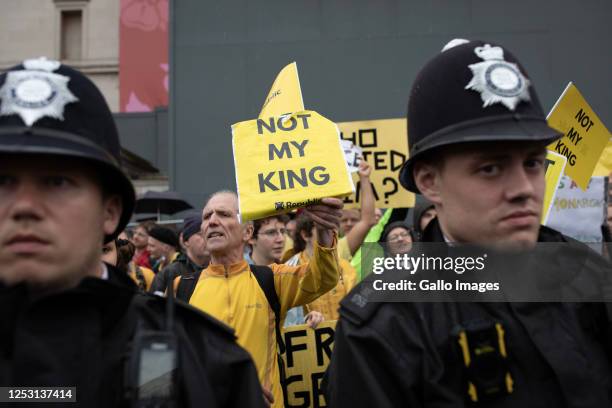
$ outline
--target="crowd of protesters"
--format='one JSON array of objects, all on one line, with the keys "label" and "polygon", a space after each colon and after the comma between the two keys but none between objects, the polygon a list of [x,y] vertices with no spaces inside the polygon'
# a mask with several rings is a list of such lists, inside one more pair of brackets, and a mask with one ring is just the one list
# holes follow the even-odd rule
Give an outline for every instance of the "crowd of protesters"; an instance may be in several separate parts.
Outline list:
[{"label": "crowd of protesters", "polygon": [[[332,202],[334,210],[314,207],[268,217],[242,224],[238,222],[237,195],[230,191],[221,191],[212,195],[201,212],[187,217],[182,224],[158,225],[153,221],[145,221],[125,230],[131,239],[118,238],[103,246],[103,259],[129,275],[142,291],[164,296],[171,290],[174,296],[210,314],[235,329],[239,344],[249,351],[254,360],[267,402],[274,406],[284,406],[284,400],[277,358],[281,340],[277,338],[280,327],[304,324],[315,329],[322,321],[337,321],[340,302],[358,282],[356,271],[349,261],[364,241],[368,233],[380,220],[385,211],[374,207],[375,200],[369,179],[370,167],[363,159],[359,167],[361,190],[361,208],[341,209],[340,199]],[[382,224],[383,231],[379,240],[393,254],[409,252],[418,234],[403,212],[404,219]],[[433,210],[431,203],[426,203],[421,212],[414,212],[414,222],[421,231],[433,217],[424,214]],[[323,251],[319,234],[324,234],[325,245],[334,251]],[[250,308],[261,309],[261,317],[244,311]],[[267,317],[271,308],[274,320]],[[271,286],[265,287],[268,278]],[[276,302],[278,310],[271,305]],[[270,287],[273,294],[267,293]]]},{"label": "crowd of protesters", "polygon": [[[506,49],[479,42],[458,41],[447,48],[420,72],[410,100],[408,121],[411,155],[398,178],[404,187],[419,194],[414,209],[377,209],[367,161],[359,162],[360,207],[345,209],[342,199],[328,197],[299,211],[241,223],[237,192],[217,191],[202,204],[202,210],[184,218],[178,228],[147,221],[128,227],[135,201],[133,187],[119,166],[119,138],[107,105],[94,85],[81,73],[61,64],[42,59],[26,61],[0,76],[0,124],[1,177],[0,190],[0,387],[76,386],[80,406],[155,406],[284,407],[287,400],[283,392],[283,327],[305,324],[314,329],[324,321],[338,321],[337,341],[324,385],[329,405],[350,407],[439,406],[460,407],[479,402],[485,407],[552,406],[609,407],[612,387],[611,351],[605,309],[594,303],[585,308],[555,304],[522,305],[477,303],[465,308],[459,304],[370,302],[362,280],[370,271],[360,269],[361,250],[374,240],[383,243],[386,256],[409,254],[417,242],[496,244],[523,249],[542,241],[570,243],[575,251],[584,250],[576,243],[538,223],[542,201],[544,146],[561,135],[547,126],[534,90],[525,88],[486,111],[479,92],[466,88],[471,65],[494,58],[505,71],[489,79],[501,87],[508,85],[508,76],[528,84],[514,57]],[[38,100],[45,82],[63,98]],[[590,272],[608,266],[601,257],[584,267]],[[449,114],[447,104],[456,99],[462,110]],[[444,87],[437,83],[451,66],[457,77],[444,78]],[[485,361],[476,355],[500,351]],[[467,357],[475,349],[476,369]],[[465,186],[477,187],[482,196],[466,190]],[[18,99],[26,94],[37,103]],[[431,116],[446,123],[430,124]]]}]

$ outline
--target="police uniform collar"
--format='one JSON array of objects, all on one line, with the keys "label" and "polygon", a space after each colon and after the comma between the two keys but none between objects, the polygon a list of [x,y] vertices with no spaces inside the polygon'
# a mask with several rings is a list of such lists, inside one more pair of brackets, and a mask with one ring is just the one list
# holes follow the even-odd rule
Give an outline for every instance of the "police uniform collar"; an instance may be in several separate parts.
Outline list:
[{"label": "police uniform collar", "polygon": [[10,287],[0,284],[0,335],[0,343],[12,341],[16,321],[24,308],[34,307],[41,304],[43,308],[46,302],[70,302],[73,298],[75,307],[81,306],[92,306],[99,310],[101,328],[103,333],[112,328],[122,317],[136,291],[136,286],[128,275],[118,270],[112,266],[108,266],[108,280],[104,280],[94,277],[86,277],[74,288],[50,294],[35,300],[30,295],[27,285],[23,283]]},{"label": "police uniform collar", "polygon": [[544,226],[540,226],[538,237],[538,242],[567,242],[568,238],[558,231],[548,227]]}]

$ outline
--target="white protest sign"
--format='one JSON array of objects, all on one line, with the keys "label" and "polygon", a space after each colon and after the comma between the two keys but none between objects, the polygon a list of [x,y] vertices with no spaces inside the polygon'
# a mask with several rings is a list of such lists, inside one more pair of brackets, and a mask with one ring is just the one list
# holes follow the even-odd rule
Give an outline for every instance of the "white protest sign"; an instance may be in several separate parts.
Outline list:
[{"label": "white protest sign", "polygon": [[591,177],[586,190],[582,191],[580,187],[567,176],[563,176],[559,183],[546,225],[580,241],[588,243],[602,242],[601,226],[605,219],[607,186],[606,177]]},{"label": "white protest sign", "polygon": [[351,142],[352,141],[342,139],[341,143],[350,173],[354,173],[358,171],[360,158],[363,158],[363,153],[362,149]]}]

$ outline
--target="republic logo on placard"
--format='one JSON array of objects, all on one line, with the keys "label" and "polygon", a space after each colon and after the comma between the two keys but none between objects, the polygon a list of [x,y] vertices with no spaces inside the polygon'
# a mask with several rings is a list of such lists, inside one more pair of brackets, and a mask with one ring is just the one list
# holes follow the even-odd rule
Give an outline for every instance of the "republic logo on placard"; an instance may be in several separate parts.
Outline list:
[{"label": "republic logo on placard", "polygon": [[320,203],[323,200],[319,199],[308,199],[304,201],[294,202],[289,201],[285,202],[275,202],[274,208],[276,210],[274,211],[291,210],[303,207]]},{"label": "republic logo on placard", "polygon": [[285,202],[285,208],[288,209],[295,209],[312,205],[320,203],[323,200],[319,199],[308,199],[304,201],[295,202],[291,202],[289,201]]}]

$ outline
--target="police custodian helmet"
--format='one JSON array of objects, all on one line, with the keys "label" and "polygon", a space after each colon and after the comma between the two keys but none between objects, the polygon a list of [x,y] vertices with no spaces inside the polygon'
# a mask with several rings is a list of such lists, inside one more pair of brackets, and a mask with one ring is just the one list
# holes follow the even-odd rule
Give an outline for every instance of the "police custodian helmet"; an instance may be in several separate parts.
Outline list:
[{"label": "police custodian helmet", "polygon": [[110,110],[103,96],[94,84],[83,74],[56,61],[40,58],[25,61],[0,75],[0,153],[19,153],[67,156],[82,158],[97,166],[99,173],[113,193],[121,194],[123,207],[119,225],[114,233],[105,237],[105,242],[112,240],[125,228],[133,212],[135,200],[135,192],[130,180],[120,167],[120,146],[118,132]]},{"label": "police custodian helmet", "polygon": [[418,193],[412,171],[415,161],[439,147],[460,143],[484,141],[541,141],[549,143],[563,135],[548,126],[536,92],[524,69],[516,58],[506,49],[497,45],[480,41],[452,40],[442,51],[422,68],[414,81],[408,103],[408,138],[410,149],[409,159],[404,163],[399,176],[400,184],[410,191]]}]

